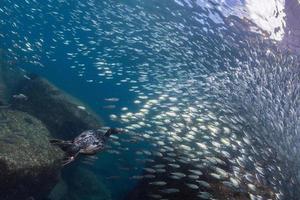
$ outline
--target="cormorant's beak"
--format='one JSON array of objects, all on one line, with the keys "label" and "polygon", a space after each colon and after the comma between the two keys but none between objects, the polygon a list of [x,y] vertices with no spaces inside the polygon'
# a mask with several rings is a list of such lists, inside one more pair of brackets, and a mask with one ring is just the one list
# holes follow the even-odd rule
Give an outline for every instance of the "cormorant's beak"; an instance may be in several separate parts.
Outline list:
[{"label": "cormorant's beak", "polygon": [[119,128],[116,128],[115,130],[117,135],[118,134],[125,133],[126,132],[125,129]]}]

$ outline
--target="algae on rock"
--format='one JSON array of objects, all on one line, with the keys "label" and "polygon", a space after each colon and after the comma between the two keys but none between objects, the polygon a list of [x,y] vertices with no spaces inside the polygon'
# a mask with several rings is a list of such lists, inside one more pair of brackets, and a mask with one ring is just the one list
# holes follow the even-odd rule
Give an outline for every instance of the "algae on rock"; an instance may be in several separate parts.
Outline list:
[{"label": "algae on rock", "polygon": [[96,129],[101,126],[101,122],[100,118],[89,109],[80,107],[84,104],[60,90],[46,80],[42,78],[35,76],[29,80],[25,80],[20,83],[16,93],[21,93],[27,96],[28,100],[12,99],[12,108],[18,110],[26,112],[34,116],[42,121],[47,127],[53,137],[57,137],[63,139],[72,139],[80,133],[85,130],[90,129]]},{"label": "algae on rock", "polygon": [[63,154],[59,149],[51,145],[48,141],[49,133],[46,127],[37,119],[25,113],[18,111],[13,111],[6,109],[0,109],[0,190],[0,199],[5,200],[25,199],[31,196],[37,199],[41,198],[48,194],[58,180]]}]

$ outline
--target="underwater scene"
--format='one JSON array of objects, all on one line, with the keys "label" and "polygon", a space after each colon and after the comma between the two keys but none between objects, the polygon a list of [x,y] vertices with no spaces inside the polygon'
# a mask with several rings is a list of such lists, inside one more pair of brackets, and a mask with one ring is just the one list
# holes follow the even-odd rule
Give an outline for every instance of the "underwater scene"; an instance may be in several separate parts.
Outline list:
[{"label": "underwater scene", "polygon": [[300,0],[44,0],[0,0],[0,200],[226,200],[300,200]]}]

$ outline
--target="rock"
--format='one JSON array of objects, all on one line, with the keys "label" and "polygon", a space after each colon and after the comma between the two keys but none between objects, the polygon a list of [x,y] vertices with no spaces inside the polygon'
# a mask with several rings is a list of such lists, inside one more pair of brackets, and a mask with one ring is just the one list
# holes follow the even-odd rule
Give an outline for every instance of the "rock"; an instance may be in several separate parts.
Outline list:
[{"label": "rock", "polygon": [[49,199],[52,200],[61,200],[67,195],[68,191],[68,186],[64,180],[60,180],[60,181],[54,188],[51,192],[49,196]]},{"label": "rock", "polygon": [[[162,157],[155,156],[150,159],[153,161],[145,163],[145,168],[150,168],[158,164],[164,164],[166,167],[166,171],[161,173],[156,174],[156,176],[150,179],[148,178],[143,178],[136,183],[129,193],[124,196],[123,200],[152,200],[157,195],[161,196],[160,199],[166,199],[179,200],[186,199],[190,200],[207,199],[212,199],[245,200],[256,199],[249,196],[251,192],[248,188],[246,182],[242,182],[237,188],[226,186],[223,181],[225,180],[229,182],[230,179],[226,178],[222,179],[217,179],[211,176],[211,173],[214,173],[214,167],[217,167],[225,171],[230,171],[232,164],[227,158],[216,154],[214,155],[223,162],[213,165],[203,165],[201,168],[202,176],[201,174],[197,180],[192,180],[188,177],[184,177],[179,179],[174,179],[170,176],[170,172],[174,171],[174,168],[168,166],[168,162]],[[257,181],[251,183],[258,189],[255,194],[262,197],[261,199],[276,199],[274,190],[268,185],[263,185]],[[176,188],[181,191],[177,193],[162,193],[161,190],[166,188],[151,184],[151,182],[163,181],[167,182],[167,188]],[[184,174],[190,174],[189,170],[195,168],[192,163],[180,163],[180,167],[175,171]],[[194,189],[187,186],[186,183],[191,183],[197,185],[199,189]],[[198,180],[204,181],[210,185],[206,187],[203,183],[199,184]],[[241,174],[251,173],[255,175],[256,174],[248,169]],[[203,198],[199,197],[199,191],[204,192]],[[144,176],[148,174],[145,170],[142,175]],[[171,157],[177,159],[180,157]],[[241,172],[244,169],[240,168]]]},{"label": "rock", "polygon": [[111,200],[111,196],[110,192],[106,187],[101,181],[99,177],[98,177],[91,171],[80,167],[76,167],[68,170],[65,175],[68,177],[64,182],[60,183],[56,189],[52,192],[50,196],[51,200],[83,200],[81,199],[90,200]]},{"label": "rock", "polygon": [[89,109],[81,102],[68,95],[54,86],[44,79],[36,76],[31,78],[31,80],[25,80],[20,83],[19,86],[15,92],[17,94],[24,94],[28,99],[11,98],[12,108],[18,110],[29,113],[42,121],[47,127],[53,137],[64,139],[72,139],[84,130],[91,129],[95,129],[101,126],[101,119]]},{"label": "rock", "polygon": [[19,69],[15,67],[12,67],[11,64],[8,63],[3,61],[1,54],[1,49],[0,51],[0,97],[0,106],[2,106],[8,104],[9,98],[13,95],[13,91],[17,86],[21,80],[25,80],[24,76],[25,74],[24,72]]},{"label": "rock", "polygon": [[61,160],[63,156],[63,152],[57,148],[51,145],[48,141],[49,132],[42,122],[27,114],[19,111],[13,111],[6,109],[0,109],[0,190],[0,200],[21,200],[29,198],[33,198],[36,200],[41,199],[46,196],[58,181],[59,173],[61,166]]}]

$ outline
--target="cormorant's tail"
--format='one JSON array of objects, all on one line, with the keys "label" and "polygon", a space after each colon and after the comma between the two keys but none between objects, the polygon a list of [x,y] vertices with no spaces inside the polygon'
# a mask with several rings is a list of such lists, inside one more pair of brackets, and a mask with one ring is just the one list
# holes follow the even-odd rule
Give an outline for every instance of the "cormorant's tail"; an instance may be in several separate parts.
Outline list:
[{"label": "cormorant's tail", "polygon": [[64,151],[67,152],[71,147],[72,149],[73,143],[70,141],[66,141],[58,139],[50,139],[49,142],[54,145],[58,146],[60,148]]}]

